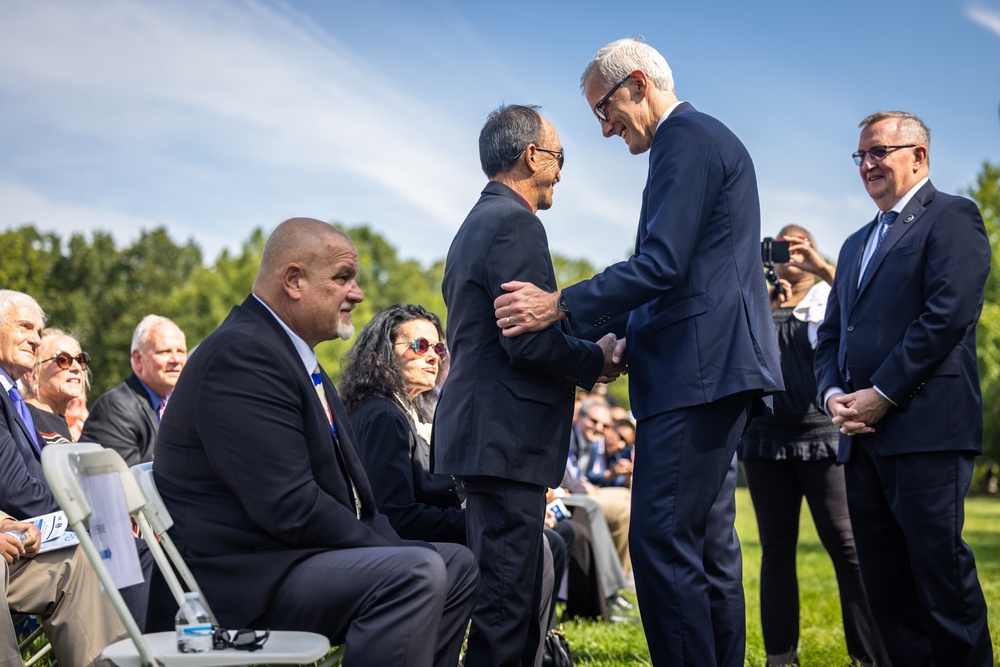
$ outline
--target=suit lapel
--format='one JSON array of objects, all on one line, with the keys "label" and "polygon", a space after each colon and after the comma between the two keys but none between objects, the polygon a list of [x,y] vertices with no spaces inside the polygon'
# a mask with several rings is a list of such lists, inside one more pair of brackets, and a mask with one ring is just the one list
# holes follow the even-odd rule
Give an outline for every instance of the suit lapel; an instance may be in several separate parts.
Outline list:
[{"label": "suit lapel", "polygon": [[158,430],[159,420],[157,415],[153,408],[148,395],[144,388],[136,376],[133,374],[125,380],[127,386],[132,390],[140,406],[140,409],[152,428],[154,432]]},{"label": "suit lapel", "polygon": [[[40,461],[40,454],[34,443],[31,432],[24,422],[6,391],[2,391],[3,396],[0,398],[3,402],[3,408],[10,423],[11,419],[16,424],[21,433],[21,437],[15,439],[19,447],[30,452],[35,459]],[[15,430],[11,429],[13,436]]]}]

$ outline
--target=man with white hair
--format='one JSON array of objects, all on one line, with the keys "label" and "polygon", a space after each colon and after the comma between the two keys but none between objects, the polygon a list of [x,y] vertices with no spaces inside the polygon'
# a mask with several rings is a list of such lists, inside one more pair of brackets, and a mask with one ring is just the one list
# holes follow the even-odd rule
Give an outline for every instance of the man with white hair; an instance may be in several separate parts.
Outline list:
[{"label": "man with white hair", "polygon": [[[740,548],[735,528],[736,445],[762,394],[782,390],[778,353],[759,250],[760,214],[754,167],[745,146],[724,124],[676,98],[670,66],[656,50],[637,39],[622,39],[601,48],[581,76],[583,92],[606,137],[620,136],[633,156],[649,151],[649,166],[634,255],[589,280],[549,294],[524,281],[504,284],[509,293],[496,298],[496,315],[505,336],[516,336],[570,317],[577,335],[587,336],[590,329],[609,330],[627,339],[631,405],[637,424],[630,549],[644,627],[654,664],[744,665],[745,619]],[[625,356],[625,340],[619,340],[619,355]]]},{"label": "man with white hair", "polygon": [[97,399],[85,424],[80,438],[81,442],[95,442],[118,452],[129,466],[152,460],[158,426],[170,395],[187,360],[187,348],[184,334],[178,326],[168,318],[157,315],[148,315],[139,322],[133,334],[131,348],[132,375]]}]

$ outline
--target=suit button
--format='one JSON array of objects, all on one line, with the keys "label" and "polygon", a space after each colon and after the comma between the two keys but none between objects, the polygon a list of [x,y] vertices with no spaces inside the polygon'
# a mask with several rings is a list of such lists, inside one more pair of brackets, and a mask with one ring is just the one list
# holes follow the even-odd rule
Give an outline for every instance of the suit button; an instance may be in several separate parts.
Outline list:
[{"label": "suit button", "polygon": [[848,325],[847,330],[849,332],[853,332],[854,328],[854,326],[852,325]]}]

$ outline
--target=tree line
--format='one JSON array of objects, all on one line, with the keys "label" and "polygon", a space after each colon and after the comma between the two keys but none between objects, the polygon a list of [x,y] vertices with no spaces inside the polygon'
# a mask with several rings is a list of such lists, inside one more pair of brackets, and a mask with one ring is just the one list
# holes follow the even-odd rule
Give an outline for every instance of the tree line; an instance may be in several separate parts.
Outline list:
[{"label": "tree line", "polygon": [[[268,234],[261,227],[253,230],[238,252],[225,251],[208,264],[196,242],[177,243],[163,227],[142,231],[134,243],[120,248],[109,233],[73,234],[67,238],[27,225],[0,233],[0,287],[27,292],[36,298],[48,316],[48,325],[70,330],[92,357],[93,383],[88,395],[91,401],[130,374],[129,350],[133,328],[142,317],[152,312],[172,318],[186,334],[189,350],[209,334],[250,291]],[[388,240],[366,225],[349,227],[338,226],[356,243],[361,270],[358,279],[366,298],[354,311],[354,324],[359,331],[377,311],[396,303],[418,303],[446,320],[447,314],[441,293],[444,259],[425,266],[415,259],[404,259]],[[984,447],[987,457],[1000,463],[1000,219],[1000,166],[986,163],[966,194],[980,206],[993,251],[991,272],[987,282],[985,303],[978,331],[978,352],[984,403]],[[586,260],[553,255],[559,285],[569,285],[595,275],[596,267]],[[321,344],[316,350],[321,362],[336,382],[350,343],[335,341]],[[610,394],[627,406],[627,377],[610,386]]]}]

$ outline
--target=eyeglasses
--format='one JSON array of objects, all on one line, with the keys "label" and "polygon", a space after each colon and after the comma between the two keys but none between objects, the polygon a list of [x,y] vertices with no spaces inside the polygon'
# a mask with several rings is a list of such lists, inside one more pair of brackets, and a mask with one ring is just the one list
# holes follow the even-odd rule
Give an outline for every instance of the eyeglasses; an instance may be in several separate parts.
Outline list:
[{"label": "eyeglasses", "polygon": [[[543,148],[536,146],[536,150],[556,155],[557,163],[560,170],[563,168],[564,162],[564,149],[556,150]],[[526,150],[525,147],[515,158],[515,162],[520,159]]]},{"label": "eyeglasses", "polygon": [[583,414],[586,419],[597,427],[603,430],[613,428],[614,424],[602,422],[592,417],[588,414]]},{"label": "eyeglasses", "polygon": [[432,349],[439,358],[444,359],[447,355],[447,345],[443,342],[432,344],[424,337],[419,337],[410,341],[396,342],[395,346],[404,345],[409,346],[418,356],[422,356],[426,354],[428,350]]},{"label": "eyeglasses", "polygon": [[607,122],[609,119],[605,109],[610,97],[625,83],[631,78],[632,74],[631,71],[627,76],[620,81],[601,98],[594,107],[594,112],[600,120]]},{"label": "eyeglasses", "polygon": [[66,352],[61,352],[56,355],[47,359],[41,361],[40,363],[45,363],[49,361],[55,360],[57,366],[63,370],[68,370],[71,366],[74,360],[80,365],[81,370],[86,370],[89,366],[91,359],[88,353],[82,351],[79,355],[73,356]]},{"label": "eyeglasses", "polygon": [[259,634],[254,629],[241,629],[234,631],[231,635],[229,630],[220,627],[216,627],[213,632],[213,648],[216,650],[223,650],[229,648],[237,650],[255,651],[262,648],[269,637],[269,629]]},{"label": "eyeglasses", "polygon": [[852,154],[856,166],[861,166],[867,156],[876,162],[881,162],[889,153],[899,149],[915,147],[918,145],[900,145],[892,146],[883,145],[879,146],[875,146],[867,150],[860,150]]}]

